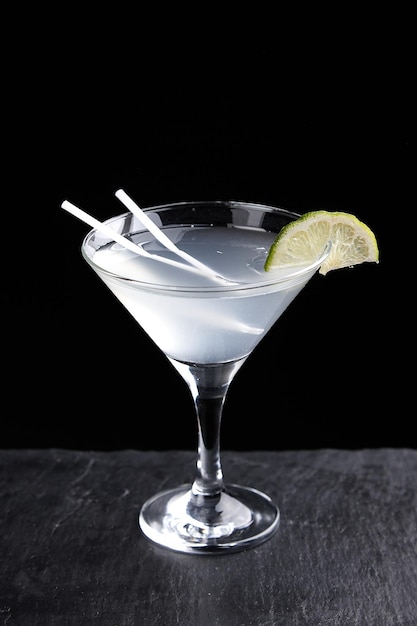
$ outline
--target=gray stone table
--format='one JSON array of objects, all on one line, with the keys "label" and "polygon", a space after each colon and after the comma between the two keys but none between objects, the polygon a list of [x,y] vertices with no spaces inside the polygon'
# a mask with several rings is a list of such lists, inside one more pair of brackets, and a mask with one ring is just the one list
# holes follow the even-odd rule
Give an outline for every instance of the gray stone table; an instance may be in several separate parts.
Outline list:
[{"label": "gray stone table", "polygon": [[277,535],[262,545],[240,553],[205,556],[180,554],[156,547],[143,537],[137,525],[138,510],[145,499],[158,491],[193,479],[195,455],[188,451],[152,452],[131,451],[91,452],[51,449],[43,450],[0,450],[0,625],[9,626],[134,626],[340,626],[417,626],[417,451],[411,449],[323,450],[271,452],[223,452],[223,465],[226,481],[256,487],[268,493],[280,506],[281,522]]}]

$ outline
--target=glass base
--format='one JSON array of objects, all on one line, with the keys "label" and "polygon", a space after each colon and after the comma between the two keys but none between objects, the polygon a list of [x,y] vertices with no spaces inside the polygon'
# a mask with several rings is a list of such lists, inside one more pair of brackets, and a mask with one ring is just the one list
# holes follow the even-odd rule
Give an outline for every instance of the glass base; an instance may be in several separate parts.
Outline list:
[{"label": "glass base", "polygon": [[190,485],[183,486],[157,494],[144,503],[139,515],[139,525],[146,537],[158,545],[180,552],[199,554],[210,554],[222,552],[234,552],[258,545],[271,537],[279,526],[279,510],[269,497],[257,490],[236,485],[229,485],[219,494],[208,496],[194,494]]}]

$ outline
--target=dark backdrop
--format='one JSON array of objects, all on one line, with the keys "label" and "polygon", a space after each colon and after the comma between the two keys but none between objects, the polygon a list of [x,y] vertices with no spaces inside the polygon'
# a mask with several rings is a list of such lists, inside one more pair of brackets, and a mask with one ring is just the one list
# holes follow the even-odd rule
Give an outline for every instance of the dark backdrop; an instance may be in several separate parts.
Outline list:
[{"label": "dark backdrop", "polygon": [[188,31],[162,31],[158,22],[124,16],[119,21],[71,20],[66,12],[49,17],[49,26],[34,30],[27,15],[24,31],[16,30],[16,47],[8,53],[15,61],[6,72],[4,135],[3,235],[6,239],[3,266],[2,313],[3,317],[1,448],[58,447],[81,449],[139,449],[195,448],[196,425],[189,391],[168,362],[80,258],[80,243],[89,228],[59,208],[65,197],[102,220],[121,211],[113,192],[121,186],[143,206],[179,200],[230,199],[263,202],[303,212],[320,208],[353,212],[373,229],[380,244],[381,264],[364,265],[314,278],[248,360],[229,389],[222,429],[222,446],[229,449],[281,449],[331,447],[417,446],[410,411],[410,362],[414,340],[410,300],[414,285],[407,257],[413,245],[414,204],[410,190],[413,143],[408,41],[401,23],[378,25],[354,20],[343,34],[338,21],[321,28],[280,21],[274,27],[264,15],[263,30],[248,21],[244,29],[218,28],[200,32],[201,21]]}]

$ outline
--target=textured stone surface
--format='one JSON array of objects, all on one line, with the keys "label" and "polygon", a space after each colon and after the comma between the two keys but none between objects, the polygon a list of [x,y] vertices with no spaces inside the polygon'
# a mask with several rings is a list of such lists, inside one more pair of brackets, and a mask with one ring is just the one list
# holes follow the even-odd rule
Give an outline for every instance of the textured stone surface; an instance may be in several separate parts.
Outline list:
[{"label": "textured stone surface", "polygon": [[159,490],[193,479],[195,455],[189,451],[155,452],[124,451],[108,452],[85,452],[51,449],[47,450],[0,450],[0,623],[9,626],[89,625],[114,626],[281,626],[304,625],[321,626],[416,626],[417,614],[417,451],[408,449],[328,450],[273,452],[223,452],[223,467],[226,480],[256,487],[268,493],[281,509],[281,525],[275,537],[260,546],[238,554],[213,556],[183,555],[153,547],[138,530],[137,513],[144,500]]}]

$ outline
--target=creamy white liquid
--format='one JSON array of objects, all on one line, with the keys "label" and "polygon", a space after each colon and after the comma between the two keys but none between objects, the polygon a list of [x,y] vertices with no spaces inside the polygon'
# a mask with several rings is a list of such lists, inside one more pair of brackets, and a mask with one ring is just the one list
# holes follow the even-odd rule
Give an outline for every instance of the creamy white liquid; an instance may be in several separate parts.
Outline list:
[{"label": "creamy white liquid", "polygon": [[[289,275],[288,271],[264,272],[263,267],[267,253],[275,237],[275,233],[243,228],[192,227],[185,229],[168,229],[176,245],[223,276],[242,285],[241,289],[227,290],[217,286],[212,279],[169,266],[152,259],[147,259],[128,251],[113,243],[96,250],[93,259],[96,270],[102,279],[164,353],[169,357],[186,363],[209,364],[232,361],[248,355],[292,301],[315,271],[267,285],[260,284]],[[148,232],[132,237],[150,253],[178,258],[161,248]],[[166,288],[153,288],[155,283]],[[183,289],[172,289],[179,284]]]}]

